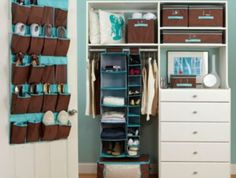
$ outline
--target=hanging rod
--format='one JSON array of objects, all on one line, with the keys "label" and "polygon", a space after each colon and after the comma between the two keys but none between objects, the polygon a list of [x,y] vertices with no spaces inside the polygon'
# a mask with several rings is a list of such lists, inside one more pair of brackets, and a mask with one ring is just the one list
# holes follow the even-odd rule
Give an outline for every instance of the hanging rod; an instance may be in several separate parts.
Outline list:
[{"label": "hanging rod", "polygon": [[[139,49],[140,52],[156,52],[159,50],[157,49]],[[90,52],[105,52],[108,50],[106,49],[89,49]],[[128,52],[131,50],[129,49],[123,49],[123,52]]]}]

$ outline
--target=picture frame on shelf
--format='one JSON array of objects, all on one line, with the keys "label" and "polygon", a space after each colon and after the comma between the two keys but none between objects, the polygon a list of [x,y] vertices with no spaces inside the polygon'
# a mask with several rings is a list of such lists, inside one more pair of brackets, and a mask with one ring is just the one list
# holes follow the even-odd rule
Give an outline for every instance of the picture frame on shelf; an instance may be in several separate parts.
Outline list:
[{"label": "picture frame on shelf", "polygon": [[167,69],[168,67],[168,83],[170,83],[170,82],[171,75],[196,75],[197,78],[196,79],[197,84],[202,84],[203,78],[207,73],[208,75],[208,66],[209,52],[207,51],[168,51],[167,54],[168,64]]}]

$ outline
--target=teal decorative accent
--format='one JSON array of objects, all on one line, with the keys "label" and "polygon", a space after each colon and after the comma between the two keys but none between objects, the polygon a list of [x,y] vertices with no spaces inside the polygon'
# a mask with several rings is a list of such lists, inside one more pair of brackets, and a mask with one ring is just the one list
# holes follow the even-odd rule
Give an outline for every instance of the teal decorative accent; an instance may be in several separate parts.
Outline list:
[{"label": "teal decorative accent", "polygon": [[67,9],[68,9],[68,0],[38,0],[38,5],[45,6],[51,6],[56,8]]},{"label": "teal decorative accent", "polygon": [[67,62],[67,57],[63,57],[49,56],[39,56],[39,60],[41,65],[65,65],[69,62]]},{"label": "teal decorative accent", "polygon": [[182,16],[168,16],[168,19],[171,20],[181,20],[185,18]]},{"label": "teal decorative accent", "polygon": [[207,16],[199,16],[198,19],[201,20],[214,20],[214,16],[209,16],[211,15]]},{"label": "teal decorative accent", "polygon": [[110,15],[111,31],[111,35],[113,39],[113,40],[117,41],[122,39],[123,35],[123,30],[124,26],[125,22],[124,24],[124,19],[122,17],[118,17],[114,15]]},{"label": "teal decorative accent", "polygon": [[148,27],[148,24],[140,23],[138,24],[133,25],[136,27]]},{"label": "teal decorative accent", "polygon": [[201,43],[201,39],[186,39],[185,42],[188,43]]}]

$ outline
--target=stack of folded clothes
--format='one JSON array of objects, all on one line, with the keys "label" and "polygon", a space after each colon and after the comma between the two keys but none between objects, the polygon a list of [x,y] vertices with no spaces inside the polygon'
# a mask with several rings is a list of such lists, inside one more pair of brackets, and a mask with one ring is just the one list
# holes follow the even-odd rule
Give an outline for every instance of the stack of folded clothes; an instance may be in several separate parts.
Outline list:
[{"label": "stack of folded clothes", "polygon": [[125,129],[121,127],[117,127],[115,128],[105,128],[102,130],[101,137],[103,139],[111,139],[118,140],[125,139],[126,137]]},{"label": "stack of folded clothes", "polygon": [[106,96],[105,98],[104,96],[103,103],[103,104],[107,105],[120,106],[124,106],[125,104],[125,99],[122,97],[116,97],[110,96]]},{"label": "stack of folded clothes", "polygon": [[111,111],[107,112],[104,112],[102,115],[101,123],[102,122],[103,123],[124,123],[126,122],[125,117],[125,113],[121,112]]}]

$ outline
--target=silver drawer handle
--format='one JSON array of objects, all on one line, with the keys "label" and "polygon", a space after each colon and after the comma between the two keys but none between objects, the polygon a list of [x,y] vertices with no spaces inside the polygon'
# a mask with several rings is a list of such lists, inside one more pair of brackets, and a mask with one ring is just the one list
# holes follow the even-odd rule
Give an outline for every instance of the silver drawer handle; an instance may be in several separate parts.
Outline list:
[{"label": "silver drawer handle", "polygon": [[197,155],[199,153],[196,151],[192,153],[195,155]]},{"label": "silver drawer handle", "polygon": [[193,175],[197,175],[198,173],[199,172],[195,171],[194,170]]},{"label": "silver drawer handle", "polygon": [[193,111],[193,114],[197,114],[198,112],[197,111]]},{"label": "silver drawer handle", "polygon": [[197,98],[197,95],[193,95],[193,98]]},{"label": "silver drawer handle", "polygon": [[199,133],[196,131],[193,132],[194,136],[195,135]]}]

